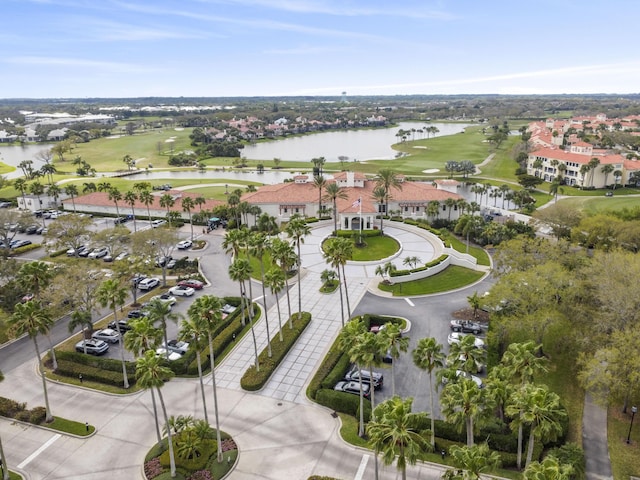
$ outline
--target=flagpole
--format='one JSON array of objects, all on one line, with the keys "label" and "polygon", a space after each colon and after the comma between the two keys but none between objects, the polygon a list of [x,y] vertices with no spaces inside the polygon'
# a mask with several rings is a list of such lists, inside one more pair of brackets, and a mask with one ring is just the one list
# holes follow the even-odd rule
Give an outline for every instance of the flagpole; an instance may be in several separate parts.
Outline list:
[{"label": "flagpole", "polygon": [[362,205],[361,198],[360,196],[358,200],[359,204],[359,208],[360,228],[359,244],[361,245],[362,243],[362,231],[363,227],[362,222]]}]

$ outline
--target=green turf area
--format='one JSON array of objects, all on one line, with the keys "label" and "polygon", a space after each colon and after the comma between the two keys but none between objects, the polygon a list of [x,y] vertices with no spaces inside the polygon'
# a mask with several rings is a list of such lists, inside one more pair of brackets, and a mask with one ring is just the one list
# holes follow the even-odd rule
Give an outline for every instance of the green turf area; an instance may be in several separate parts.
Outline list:
[{"label": "green turf area", "polygon": [[87,436],[95,431],[95,427],[92,425],[85,425],[85,423],[66,419],[58,417],[54,417],[53,422],[45,425],[46,427],[63,432],[79,436]]},{"label": "green turf area", "polygon": [[407,296],[431,294],[455,289],[470,285],[481,278],[485,273],[457,266],[449,266],[443,271],[437,274],[423,279],[389,285],[382,283],[378,285],[379,290],[390,292],[395,296]]},{"label": "green turf area", "polygon": [[445,136],[406,142],[394,145],[393,148],[407,155],[393,160],[373,160],[349,165],[355,170],[373,174],[382,168],[391,168],[406,175],[416,175],[425,176],[424,170],[431,169],[439,169],[440,171],[436,176],[441,177],[445,174],[444,165],[448,160],[470,160],[476,163],[482,162],[490,153],[490,145],[484,142],[485,137],[481,132],[481,126],[474,126],[466,129],[466,133]]},{"label": "green turf area", "polygon": [[626,414],[622,413],[620,404],[608,408],[608,443],[609,453],[611,460],[614,480],[625,480],[640,473],[640,424],[640,414],[636,413],[633,426],[631,432],[631,443],[627,444],[626,440],[629,433],[629,429],[631,421],[631,413],[629,408]]},{"label": "green turf area", "polygon": [[515,144],[520,143],[520,135],[514,135],[509,137],[495,152],[493,159],[485,165],[478,167],[482,171],[478,176],[492,179],[501,179],[505,181],[517,182],[517,178],[515,174],[518,164],[512,159],[511,152]]},{"label": "green turf area", "polygon": [[615,211],[622,210],[626,208],[631,209],[640,207],[640,196],[624,196],[604,197],[601,196],[597,197],[579,197],[565,198],[558,201],[564,204],[568,204],[575,208],[580,210],[587,214],[591,214],[600,213],[608,211]]},{"label": "green turf area", "polygon": [[[185,150],[192,150],[189,137],[191,129],[178,130],[172,129],[153,130],[131,135],[124,135],[117,138],[100,138],[87,143],[77,144],[76,148],[65,156],[66,162],[55,161],[56,168],[61,171],[74,172],[76,167],[71,163],[72,159],[79,155],[94,168],[98,171],[109,171],[128,170],[122,159],[126,154],[135,159],[143,159],[136,164],[141,169],[151,164],[155,167],[167,167],[172,148],[175,153]],[[165,142],[172,138],[174,142]]]},{"label": "green turf area", "polygon": [[354,246],[351,260],[356,261],[371,261],[384,259],[390,257],[399,250],[399,243],[394,239],[387,236],[375,236],[373,237],[363,237],[364,246]]},{"label": "green turf area", "polygon": [[[6,164],[2,162],[0,162],[0,174],[4,174],[12,172],[16,170],[16,168]],[[1,151],[0,149],[0,153],[1,155]]]}]

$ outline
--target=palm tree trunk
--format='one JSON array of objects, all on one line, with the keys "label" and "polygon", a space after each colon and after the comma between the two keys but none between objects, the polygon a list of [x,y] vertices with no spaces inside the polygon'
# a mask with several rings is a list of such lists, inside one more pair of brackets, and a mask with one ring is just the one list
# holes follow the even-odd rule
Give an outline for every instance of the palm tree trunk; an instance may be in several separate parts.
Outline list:
[{"label": "palm tree trunk", "polygon": [[300,318],[302,310],[301,307],[301,256],[300,241],[298,240],[297,244],[298,258],[297,262],[298,270],[297,274],[298,278],[298,291],[299,297],[298,302],[299,306],[298,313],[298,318]]},{"label": "palm tree trunk", "polygon": [[290,300],[289,287],[287,273],[285,270],[285,277],[286,293],[288,310],[289,320],[288,319],[290,329],[294,328],[293,327],[292,322],[291,303]]},{"label": "palm tree trunk", "polygon": [[[123,385],[125,389],[128,389],[130,385],[129,384],[124,355],[124,351],[122,339],[122,334],[120,334],[120,353],[122,365],[123,375]],[[120,330],[119,328],[117,316],[117,309],[118,308],[114,307],[114,321],[117,327],[118,332]]]},{"label": "palm tree trunk", "polygon": [[517,467],[520,471],[521,467],[522,454],[523,434],[523,426],[521,422],[518,428],[518,435],[517,456]]},{"label": "palm tree trunk", "polygon": [[52,343],[50,334],[48,332],[47,336],[50,346],[50,353],[52,361],[52,368],[54,371],[58,369],[57,358],[55,352],[55,350]]},{"label": "palm tree trunk", "polygon": [[132,215],[134,226],[134,233],[138,231],[137,230],[136,219],[134,206],[133,205],[131,206],[132,210]]},{"label": "palm tree trunk", "polygon": [[171,429],[169,425],[169,419],[167,413],[165,404],[161,392],[160,388],[156,387],[164,417],[167,428],[168,446],[169,450],[170,466],[170,473],[173,479],[176,475],[176,468]]},{"label": "palm tree trunk", "polygon": [[269,325],[268,318],[268,312],[267,314],[268,308],[266,298],[266,293],[264,281],[264,264],[261,256],[260,260],[261,274],[261,283],[263,303],[264,307],[265,323],[267,336],[268,356],[270,359],[272,356],[272,350],[271,345]]},{"label": "palm tree trunk", "polygon": [[0,464],[3,471],[3,480],[8,480],[10,479],[9,474],[9,470],[3,448],[1,440],[0,441]]},{"label": "palm tree trunk", "polygon": [[334,226],[334,230],[333,235],[336,236],[337,236],[337,214],[338,216],[337,207],[337,203],[335,197],[333,200],[333,208]]},{"label": "palm tree trunk", "polygon": [[395,396],[395,367],[394,363],[396,363],[392,360],[391,366],[392,384],[392,396]]},{"label": "palm tree trunk", "polygon": [[193,225],[191,211],[189,211],[188,214],[189,214],[189,218],[191,234],[191,240],[193,241],[194,238]]},{"label": "palm tree trunk", "polygon": [[344,265],[341,266],[342,270],[342,277],[344,281],[345,299],[346,299],[347,307],[348,319],[351,319],[351,313],[349,297],[348,292],[348,286],[346,280],[346,275],[344,269]]},{"label": "palm tree trunk", "polygon": [[151,392],[152,400],[152,404],[154,415],[155,425],[158,443],[160,443],[162,439],[161,433],[160,430],[156,403],[155,396],[154,392],[152,387]]},{"label": "palm tree trunk", "polygon": [[359,417],[359,425],[358,436],[362,438],[364,435],[364,396],[363,389],[362,374],[360,366],[358,365],[360,394],[359,397],[359,408],[360,412]]},{"label": "palm tree trunk", "polygon": [[46,380],[45,373],[39,348],[36,337],[34,335],[33,339],[40,371],[42,382],[45,404],[46,414],[45,420],[48,424],[53,421],[53,417],[50,410]]},{"label": "palm tree trunk", "polygon": [[279,333],[279,337],[281,342],[283,342],[283,335],[282,330],[281,315],[279,301],[279,296],[277,292],[275,292],[276,302],[278,315]]},{"label": "palm tree trunk", "polygon": [[530,433],[528,443],[528,448],[526,461],[525,466],[525,468],[528,467],[531,462],[533,453],[534,441],[535,425],[531,425]]},{"label": "palm tree trunk", "polygon": [[343,328],[345,324],[344,315],[344,304],[342,288],[343,284],[341,277],[340,269],[339,266],[337,270],[338,276],[340,301],[341,311],[341,322]]},{"label": "palm tree trunk", "polygon": [[[257,373],[260,371],[259,361],[257,347],[257,342],[254,329],[253,322],[251,315],[248,315],[248,319],[254,345],[255,363]],[[244,282],[240,282],[241,296],[241,300],[243,303],[246,296],[245,293],[245,289]],[[244,313],[244,308],[242,310]],[[251,308],[251,305],[248,306]]]},{"label": "palm tree trunk", "polygon": [[73,206],[74,213],[76,213],[76,209],[74,197],[75,196],[71,195],[71,198]]},{"label": "palm tree trunk", "polygon": [[467,445],[468,447],[472,447],[474,443],[473,426],[473,418],[469,415],[466,420],[467,425],[466,426]]},{"label": "palm tree trunk", "polygon": [[204,387],[202,369],[201,359],[200,352],[200,348],[196,347],[196,356],[198,368],[198,374],[203,404],[204,418],[207,424],[209,424],[207,408]]},{"label": "palm tree trunk", "polygon": [[215,375],[215,362],[212,339],[210,331],[208,333],[209,350],[210,360],[210,366],[212,378],[212,383],[214,402],[214,410],[216,426],[217,454],[217,459],[218,463],[221,463],[223,459],[221,443],[221,437],[219,421],[218,403],[217,394],[217,389]]},{"label": "palm tree trunk", "polygon": [[429,392],[430,390],[430,410],[429,414],[431,422],[431,445],[435,450],[435,420],[433,414],[434,410],[433,397],[433,385],[432,372],[429,372],[430,387]]}]

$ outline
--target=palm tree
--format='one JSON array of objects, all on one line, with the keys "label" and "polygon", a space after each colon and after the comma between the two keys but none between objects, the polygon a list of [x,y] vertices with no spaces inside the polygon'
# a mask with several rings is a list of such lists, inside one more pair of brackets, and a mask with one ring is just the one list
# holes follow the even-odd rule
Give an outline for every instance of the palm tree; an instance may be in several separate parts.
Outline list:
[{"label": "palm tree", "polygon": [[327,186],[327,182],[324,176],[320,175],[314,176],[314,187],[318,189],[319,193],[318,202],[318,219],[320,219],[322,215],[322,193],[323,189]]},{"label": "palm tree", "polygon": [[298,314],[300,316],[302,311],[301,304],[301,244],[304,243],[304,237],[310,234],[311,229],[306,223],[305,219],[296,214],[297,215],[292,216],[285,229],[286,234],[290,237],[297,248],[297,258],[298,294],[299,296],[298,301],[299,305]]},{"label": "palm tree", "polygon": [[338,338],[338,345],[340,350],[345,352],[349,357],[350,361],[356,364],[359,375],[360,399],[359,411],[360,415],[358,435],[364,437],[364,395],[362,377],[362,366],[360,362],[363,358],[360,354],[360,345],[366,332],[365,324],[360,317],[359,317],[348,322],[342,329]]},{"label": "palm tree", "polygon": [[594,157],[588,162],[588,166],[590,174],[590,186],[593,186],[593,179],[596,167],[600,164],[600,160],[599,159]]},{"label": "palm tree", "polygon": [[272,354],[268,316],[268,307],[266,297],[265,274],[264,263],[263,258],[265,254],[270,248],[270,240],[263,232],[255,232],[250,234],[249,234],[247,243],[249,256],[250,255],[258,259],[260,264],[260,279],[262,291],[267,339],[268,357],[271,358]]},{"label": "palm tree", "polygon": [[[8,464],[7,463],[6,456],[5,456],[1,440],[0,438],[0,465],[2,469],[3,473],[3,475],[2,480],[10,480]],[[0,382],[4,381],[4,376],[0,370]]]},{"label": "palm tree", "polygon": [[124,194],[124,199],[125,203],[129,205],[131,208],[133,221],[134,223],[134,232],[136,232],[137,231],[135,209],[134,209],[136,202],[138,199],[138,197],[134,191],[130,190]]},{"label": "palm tree", "polygon": [[53,176],[57,171],[56,167],[52,164],[45,164],[40,168],[40,172],[43,176],[47,176],[48,181],[49,185],[53,185]]},{"label": "palm tree", "polygon": [[283,336],[281,320],[281,315],[279,301],[279,292],[285,287],[285,274],[280,268],[274,267],[265,273],[263,282],[265,286],[267,286],[275,296],[278,315],[279,332],[279,336],[281,343],[283,340]]},{"label": "palm tree", "polygon": [[510,187],[506,184],[503,184],[499,186],[498,189],[500,191],[502,199],[502,209],[504,209],[504,205],[506,198],[506,194],[510,191]]},{"label": "palm tree", "polygon": [[56,184],[51,184],[47,187],[46,191],[48,196],[53,198],[54,199],[54,203],[57,207],[58,198],[59,198],[62,192],[61,188]]},{"label": "palm tree", "polygon": [[397,468],[401,473],[402,479],[406,480],[406,470],[407,464],[414,465],[422,452],[432,450],[429,445],[416,430],[416,427],[424,416],[424,413],[411,413],[413,398],[401,399],[398,395],[380,404],[374,411],[372,420],[367,426],[367,433],[370,438],[370,442],[376,452],[381,452],[384,465],[391,465],[397,458]]},{"label": "palm tree", "polygon": [[572,465],[568,464],[560,464],[559,460],[553,455],[547,455],[542,462],[531,462],[523,473],[524,480],[571,480],[574,476],[575,471]]},{"label": "palm tree", "polygon": [[213,346],[213,333],[222,319],[221,310],[222,302],[218,297],[207,295],[196,299],[189,308],[188,313],[189,317],[204,328],[207,334],[207,338],[209,347],[209,354],[214,402],[214,409],[216,425],[217,439],[217,459],[219,463],[223,460],[222,453],[217,394],[217,387],[215,373],[215,360]]},{"label": "palm tree", "polygon": [[[29,193],[37,197],[38,202],[38,206],[41,207],[42,205],[42,201],[40,200],[40,196],[44,194],[44,187],[41,183],[36,180],[37,181],[35,181],[29,185]],[[44,216],[42,216],[43,224],[44,225],[45,225],[45,221]]]},{"label": "palm tree", "polygon": [[207,329],[205,323],[200,321],[200,319],[194,316],[186,319],[182,321],[179,335],[179,339],[185,341],[189,342],[189,346],[194,348],[196,353],[196,358],[198,369],[198,375],[203,405],[204,417],[207,424],[209,423],[203,379],[201,357],[200,353],[206,342]]},{"label": "palm tree", "polygon": [[41,307],[40,302],[34,300],[23,303],[19,303],[15,305],[14,313],[7,322],[14,336],[19,337],[26,333],[31,338],[34,344],[37,359],[41,376],[45,402],[46,416],[45,420],[49,424],[53,419],[49,403],[45,374],[42,360],[37,340],[38,334],[47,334],[55,323],[48,310]]},{"label": "palm tree", "polygon": [[14,179],[13,184],[15,189],[21,192],[22,197],[23,199],[23,203],[26,207],[25,193],[26,193],[28,187],[27,185],[27,181],[23,178],[19,178],[15,180]]},{"label": "palm tree", "polygon": [[118,202],[122,200],[122,193],[115,187],[108,189],[108,197],[110,201],[113,201],[116,208],[116,216],[119,217],[119,211]]},{"label": "palm tree", "polygon": [[444,356],[441,344],[437,343],[436,339],[431,337],[421,339],[412,353],[414,363],[419,368],[428,372],[429,378],[430,408],[429,416],[431,419],[431,446],[435,448],[435,428],[434,415],[433,392],[434,387],[433,382],[433,371],[437,368],[442,368],[444,365]]},{"label": "palm tree", "polygon": [[[248,312],[252,307],[251,302],[246,303],[246,289],[245,282],[250,281],[251,277],[252,268],[248,259],[244,258],[235,258],[229,268],[229,276],[233,281],[237,281],[240,288],[241,306],[241,310],[244,320],[245,308]],[[257,344],[253,323],[252,315],[250,313],[248,317],[254,345],[256,371],[260,372]]]},{"label": "palm tree", "polygon": [[75,198],[78,194],[78,188],[75,184],[70,184],[65,187],[64,191],[66,195],[70,196],[72,202],[74,213],[76,212],[75,199]]},{"label": "palm tree", "polygon": [[[156,345],[160,342],[162,335],[161,330],[154,327],[151,321],[148,317],[144,317],[133,320],[129,323],[131,329],[124,334],[124,347],[128,350],[134,352],[137,358],[143,356],[146,351],[154,350]],[[157,442],[160,442],[162,438],[161,436],[159,422],[157,415],[157,407],[154,393],[151,389],[152,405],[154,413],[155,426],[157,438]]]},{"label": "palm tree", "polygon": [[[167,367],[162,366],[160,357],[155,355],[154,351],[147,351],[144,356],[137,359],[136,364],[136,375],[138,383],[142,388],[149,389],[156,389],[160,402],[166,424],[170,423],[163,397],[161,392],[161,388],[167,380],[173,376],[173,372]],[[172,434],[170,429],[166,429],[168,439],[168,443],[170,464],[170,473],[172,478],[176,476],[176,469],[174,452]]]},{"label": "palm tree", "polygon": [[111,190],[113,188],[110,182],[104,181],[97,184],[97,191],[102,192],[107,192]]},{"label": "palm tree", "polygon": [[271,249],[272,249],[271,253],[272,257],[282,271],[284,279],[287,302],[289,323],[290,328],[293,328],[288,279],[288,273],[293,266],[297,263],[297,258],[293,246],[287,242],[277,237],[272,240]]},{"label": "palm tree", "polygon": [[194,200],[194,205],[200,206],[199,207],[200,211],[202,211],[202,207],[205,203],[206,205],[206,199],[202,196],[197,196]]},{"label": "palm tree", "polygon": [[173,196],[167,193],[164,193],[160,198],[159,202],[160,206],[167,209],[167,218],[169,222],[169,226],[171,226],[171,222],[170,224],[171,219],[169,214],[170,212],[171,207],[173,207],[175,203],[175,200]]},{"label": "palm tree", "polygon": [[[53,270],[49,264],[41,261],[34,261],[22,264],[16,278],[18,284],[27,291],[33,294],[36,301],[41,305],[41,294],[51,283],[55,275]],[[56,355],[48,333],[47,335],[50,345],[50,353],[54,370],[58,369]]]},{"label": "palm tree", "polygon": [[615,169],[614,165],[610,164],[606,164],[601,168],[601,172],[605,175],[604,181],[604,185],[606,189],[607,183],[608,175],[612,173]]},{"label": "palm tree", "polygon": [[622,176],[622,171],[620,170],[616,170],[613,172],[614,178],[614,190],[615,190],[620,181],[620,180]]},{"label": "palm tree", "polygon": [[172,313],[172,308],[171,304],[160,299],[156,298],[150,302],[147,308],[147,316],[154,325],[157,321],[158,322],[163,333],[164,343],[164,347],[166,355],[166,359],[169,360],[169,356],[170,352],[168,346],[167,320],[172,320],[175,324],[180,319],[180,315]]},{"label": "palm tree", "polygon": [[325,188],[325,194],[324,199],[332,202],[333,215],[334,219],[334,230],[333,235],[337,235],[337,230],[338,228],[337,223],[338,219],[337,200],[340,199],[344,199],[349,198],[347,194],[335,181],[327,184]]},{"label": "palm tree", "polygon": [[186,196],[181,199],[181,203],[183,211],[187,213],[189,218],[189,221],[191,229],[191,241],[194,237],[193,229],[192,214],[192,210],[195,206],[195,202],[193,198],[188,196]]},{"label": "palm tree", "polygon": [[467,446],[471,447],[474,443],[474,423],[480,416],[483,412],[484,397],[483,392],[475,382],[471,379],[465,377],[455,380],[449,380],[442,392],[440,401],[442,408],[442,412],[445,416],[448,422],[458,425],[460,428],[464,425],[466,429]]},{"label": "palm tree", "polygon": [[122,334],[117,317],[118,307],[124,305],[127,296],[126,289],[121,285],[117,279],[108,279],[102,283],[96,292],[96,298],[103,308],[108,306],[113,311],[114,321],[117,330],[120,335],[120,341],[119,339],[123,376],[123,384],[125,389],[129,388],[129,384],[124,355],[124,350],[122,342]]},{"label": "palm tree", "polygon": [[546,365],[548,362],[547,358],[536,354],[541,350],[541,345],[536,345],[533,341],[523,343],[513,343],[509,345],[502,358],[501,365],[508,369],[510,378],[512,379],[512,383],[519,383],[522,385],[532,382],[535,375],[548,372]]},{"label": "palm tree", "polygon": [[[463,470],[462,478],[465,480],[478,480],[482,478],[481,474],[488,471],[492,471],[499,467],[501,463],[500,455],[496,451],[491,452],[486,442],[482,444],[470,446],[462,446],[453,445],[450,449],[450,453],[454,464]],[[451,478],[452,476],[448,473],[453,471],[449,470],[444,478]],[[452,478],[457,478],[454,474]]]},{"label": "palm tree", "polygon": [[[386,190],[381,186],[376,186],[372,192],[372,196],[373,200],[381,206],[385,205],[386,199]],[[381,208],[379,208],[380,222],[380,231],[383,232],[383,221],[384,215],[389,213],[385,211],[383,212]]]},{"label": "palm tree", "polygon": [[82,192],[85,193],[97,192],[97,187],[95,183],[93,182],[85,182],[84,184],[83,182],[83,187]]},{"label": "palm tree", "polygon": [[411,269],[415,268],[421,261],[420,257],[414,256],[408,256],[403,259],[403,265],[407,265]]},{"label": "palm tree", "polygon": [[402,185],[401,180],[398,176],[396,172],[390,169],[380,169],[375,179],[377,186],[383,188],[385,193],[384,197],[385,207],[385,212],[389,212],[388,205],[389,201],[392,197],[391,193],[391,189],[395,189],[402,190]]},{"label": "palm tree", "polygon": [[[82,309],[78,309],[71,313],[70,318],[68,325],[68,330],[70,334],[78,327],[80,327],[83,333],[83,340],[91,337],[93,325],[91,313],[86,310]],[[86,344],[85,346],[85,354],[86,352]]]},{"label": "palm tree", "polygon": [[138,194],[138,198],[140,201],[142,203],[147,207],[149,222],[151,222],[150,205],[154,203],[155,198],[152,193],[148,190],[141,190]]},{"label": "palm tree", "polygon": [[[339,275],[340,289],[343,285],[347,307],[348,318],[351,318],[351,312],[348,293],[348,288],[344,266],[352,257],[354,245],[350,239],[344,238],[331,238],[325,243],[323,255],[327,263],[328,263],[334,268],[338,269]],[[344,320],[344,311],[341,316]],[[341,297],[341,310],[342,306],[342,294]]]},{"label": "palm tree", "polygon": [[485,361],[486,353],[483,348],[477,348],[475,344],[476,337],[469,335],[461,337],[457,343],[453,343],[450,348],[447,363],[454,368],[470,373],[475,373],[481,371]]},{"label": "palm tree", "polygon": [[531,384],[526,384],[513,394],[513,403],[507,407],[507,414],[513,416],[515,422],[529,424],[530,430],[525,467],[531,463],[535,439],[546,441],[555,439],[562,433],[561,418],[566,416],[566,412],[560,405],[560,399],[558,395],[548,390],[547,386],[538,386]]},{"label": "palm tree", "polygon": [[393,360],[391,364],[392,386],[392,395],[395,396],[395,360],[399,358],[401,352],[405,352],[408,350],[409,338],[403,336],[398,325],[394,323],[389,322],[385,324],[385,328],[380,330],[377,335],[379,338],[383,356],[386,352],[391,356]]}]

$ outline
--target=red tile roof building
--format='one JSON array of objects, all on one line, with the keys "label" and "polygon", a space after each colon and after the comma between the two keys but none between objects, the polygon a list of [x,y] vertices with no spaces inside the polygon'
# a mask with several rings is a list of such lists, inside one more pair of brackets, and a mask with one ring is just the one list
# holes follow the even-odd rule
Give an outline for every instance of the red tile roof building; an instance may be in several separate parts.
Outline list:
[{"label": "red tile roof building", "polygon": [[[244,194],[241,200],[260,207],[262,211],[277,218],[279,222],[286,221],[295,213],[308,217],[319,217],[320,192],[314,185],[312,176],[300,175],[295,177],[293,182],[262,186],[257,191]],[[373,229],[376,225],[375,219],[380,212],[384,212],[385,206],[380,204],[374,199],[373,192],[377,182],[358,172],[340,172],[326,183],[337,182],[346,198],[337,198],[336,204],[340,229],[358,229],[362,217],[362,229]],[[389,204],[389,211],[399,211],[402,216],[413,218],[427,218],[427,208],[430,202],[439,202],[439,216],[449,216],[448,209],[443,203],[448,199],[462,199],[460,195],[436,187],[430,182],[422,182],[404,181],[404,177],[400,175],[401,189],[392,189]],[[333,209],[332,201],[323,199],[321,203],[325,209]],[[457,207],[453,209],[451,219],[457,218],[458,212]],[[324,188],[321,195],[325,195]]]}]

